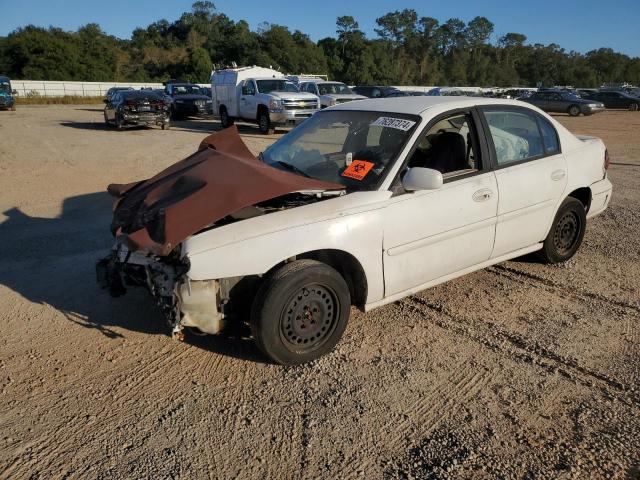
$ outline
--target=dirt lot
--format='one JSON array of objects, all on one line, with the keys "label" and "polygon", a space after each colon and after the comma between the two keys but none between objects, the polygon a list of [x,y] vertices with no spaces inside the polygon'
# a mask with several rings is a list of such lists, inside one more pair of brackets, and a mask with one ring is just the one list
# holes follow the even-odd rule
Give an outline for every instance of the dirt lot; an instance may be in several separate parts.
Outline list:
[{"label": "dirt lot", "polygon": [[[342,478],[640,478],[640,113],[608,112],[589,118],[557,117],[574,132],[602,136],[611,151],[614,195],[609,211],[590,222],[582,249],[570,263],[553,268],[525,259],[498,265],[365,314],[354,311],[347,331],[336,352],[310,365],[288,369],[266,363],[248,338],[190,337],[183,344],[167,338],[160,315],[145,292],[132,292],[115,300],[97,288],[93,264],[109,247],[110,202],[104,191],[106,184],[144,178],[192,152],[214,124],[210,121],[182,122],[169,131],[143,129],[118,132],[103,127],[100,106],[22,107],[16,112],[0,113],[0,478],[239,478],[243,479]],[[241,132],[255,153],[273,140],[246,126]]]}]

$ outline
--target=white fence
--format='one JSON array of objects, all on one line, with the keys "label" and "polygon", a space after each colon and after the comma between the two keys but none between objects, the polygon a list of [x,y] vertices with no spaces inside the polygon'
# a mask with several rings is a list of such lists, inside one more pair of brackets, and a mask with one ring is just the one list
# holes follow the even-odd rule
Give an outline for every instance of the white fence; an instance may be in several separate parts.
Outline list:
[{"label": "white fence", "polygon": [[[11,80],[12,88],[17,91],[19,96],[27,97],[36,95],[46,97],[76,96],[89,97],[95,97],[104,96],[108,89],[114,87],[131,87],[135,89],[148,88],[163,88],[162,83],[139,83],[117,82],[87,82],[65,81],[45,81],[23,80]],[[207,84],[198,84],[202,86],[210,86]]]}]

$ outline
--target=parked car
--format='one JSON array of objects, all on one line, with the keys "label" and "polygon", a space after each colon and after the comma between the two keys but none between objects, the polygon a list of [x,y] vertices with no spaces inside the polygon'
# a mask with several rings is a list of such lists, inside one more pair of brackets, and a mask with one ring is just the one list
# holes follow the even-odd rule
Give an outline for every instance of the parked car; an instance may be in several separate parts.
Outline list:
[{"label": "parked car", "polygon": [[542,111],[517,101],[475,98],[414,97],[351,102],[324,109],[264,150],[257,161],[232,127],[206,137],[195,154],[144,182],[108,186],[116,201],[112,226],[116,239],[112,253],[98,264],[98,280],[116,296],[124,293],[127,285],[147,286],[164,309],[173,332],[179,336],[186,327],[217,334],[226,323],[249,320],[256,343],[271,360],[285,365],[310,361],[332,350],[345,330],[352,304],[367,311],[418,291],[496,263],[534,252],[547,264],[569,260],[579,249],[589,219],[605,210],[613,188],[607,177],[608,155],[601,139],[576,136]]},{"label": "parked car", "polygon": [[395,87],[381,86],[355,86],[352,90],[357,94],[370,98],[385,98],[396,93],[400,91]]},{"label": "parked car", "polygon": [[150,90],[121,90],[112,94],[110,100],[105,99],[104,118],[106,123],[114,126],[118,129],[122,129],[126,126],[141,125],[148,126],[158,125],[164,130],[170,128],[170,104],[162,95]]},{"label": "parked car", "polygon": [[295,84],[285,78],[283,74],[275,70],[261,67],[241,67],[211,72],[212,88],[215,112],[219,115],[221,123],[224,128],[232,125],[236,119],[241,119],[258,124],[260,131],[264,134],[272,134],[277,127],[294,126],[308,119],[320,109],[320,101],[317,96],[306,92],[300,92]]},{"label": "parked car", "polygon": [[594,100],[586,100],[568,92],[564,91],[545,90],[539,91],[528,97],[521,97],[520,100],[534,105],[547,112],[563,113],[567,113],[572,116],[579,116],[580,114],[589,115],[597,113],[605,110],[605,106],[601,103]]},{"label": "parked car", "polygon": [[608,109],[627,109],[633,111],[638,111],[640,108],[640,98],[634,96],[622,91],[600,91],[589,94],[586,98],[590,100],[600,102]]},{"label": "parked car", "polygon": [[0,110],[8,110],[15,111],[16,109],[14,96],[18,92],[12,89],[11,82],[9,78],[5,76],[0,76]]},{"label": "parked car", "polygon": [[182,83],[169,81],[165,85],[165,94],[172,99],[171,106],[171,119],[181,119],[193,116],[207,116],[212,114],[212,100],[210,96],[203,94],[200,86],[188,83]]},{"label": "parked car", "polygon": [[135,90],[131,87],[113,87],[108,89],[105,95],[105,100],[109,101],[113,95],[117,92],[130,91]]},{"label": "parked car", "polygon": [[325,108],[339,104],[356,100],[361,100],[368,97],[354,93],[346,84],[339,82],[333,82],[317,79],[302,82],[299,86],[300,91],[310,93],[320,98],[321,108]]}]

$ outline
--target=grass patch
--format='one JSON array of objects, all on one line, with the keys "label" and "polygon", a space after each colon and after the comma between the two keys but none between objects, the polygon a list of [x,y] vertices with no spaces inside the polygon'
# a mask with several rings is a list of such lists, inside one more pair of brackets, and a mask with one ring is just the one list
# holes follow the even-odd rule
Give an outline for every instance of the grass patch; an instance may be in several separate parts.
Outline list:
[{"label": "grass patch", "polygon": [[16,105],[56,105],[79,104],[96,104],[103,103],[103,98],[105,97],[99,96],[95,97],[75,96],[46,97],[40,96],[31,96],[27,97],[15,96]]}]

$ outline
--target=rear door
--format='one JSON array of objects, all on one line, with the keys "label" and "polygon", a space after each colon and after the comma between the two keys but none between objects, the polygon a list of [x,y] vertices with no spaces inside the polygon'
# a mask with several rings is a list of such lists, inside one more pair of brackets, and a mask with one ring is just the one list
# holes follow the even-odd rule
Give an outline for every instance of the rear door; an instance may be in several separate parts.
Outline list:
[{"label": "rear door", "polygon": [[499,197],[495,243],[492,256],[494,258],[531,246],[544,240],[567,182],[567,169],[565,159],[561,151],[557,132],[548,120],[530,109],[512,106],[493,106],[481,108],[496,174]]}]

